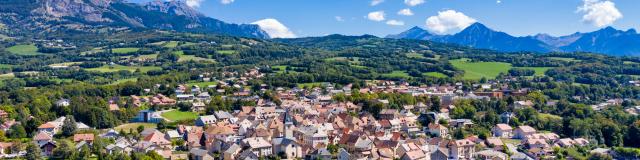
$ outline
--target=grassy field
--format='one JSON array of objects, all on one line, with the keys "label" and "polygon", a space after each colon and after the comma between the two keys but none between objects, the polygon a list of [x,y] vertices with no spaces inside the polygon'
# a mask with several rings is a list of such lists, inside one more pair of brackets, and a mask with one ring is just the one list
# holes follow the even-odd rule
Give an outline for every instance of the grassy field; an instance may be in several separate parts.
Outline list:
[{"label": "grassy field", "polygon": [[217,50],[216,52],[220,54],[228,55],[237,53],[237,51],[233,50]]},{"label": "grassy field", "polygon": [[189,87],[190,87],[194,85],[198,85],[199,87],[204,88],[208,87],[210,85],[217,85],[217,82],[213,81],[209,81],[211,82],[191,82],[186,84],[188,88]]},{"label": "grassy field", "polygon": [[146,128],[157,128],[157,125],[153,123],[126,123],[128,124],[123,124],[114,128],[116,129],[114,130],[118,131],[122,131],[128,133],[130,130],[131,129],[134,131],[136,131],[137,127],[140,126],[144,126]]},{"label": "grassy field", "polygon": [[66,62],[65,63],[61,63],[51,64],[48,66],[52,67],[59,66],[64,66],[68,67],[74,65],[80,64],[83,62]]},{"label": "grassy field", "polygon": [[128,78],[124,79],[121,79],[116,81],[112,83],[111,84],[111,85],[115,85],[128,82],[137,82],[137,78]]},{"label": "grassy field", "polygon": [[5,74],[0,74],[0,79],[13,78],[15,77],[15,74],[13,73],[7,73]]},{"label": "grassy field", "polygon": [[424,76],[434,77],[439,78],[443,78],[448,77],[448,76],[442,73],[438,72],[426,72],[428,73],[423,73]]},{"label": "grassy field", "polygon": [[469,62],[469,59],[458,59],[454,60],[449,61],[453,66],[457,68],[465,71],[463,79],[473,79],[475,80],[480,79],[483,77],[490,79],[495,78],[500,73],[507,73],[510,68],[511,68],[511,64],[507,63],[497,62]]},{"label": "grassy field", "polygon": [[535,76],[544,76],[546,71],[550,69],[552,69],[555,67],[518,67],[516,68],[526,69],[530,69],[535,71]]},{"label": "grassy field", "polygon": [[568,62],[581,62],[581,60],[578,60],[574,58],[557,57],[548,57],[548,59],[555,60],[563,61]]},{"label": "grassy field", "polygon": [[193,112],[184,112],[177,110],[172,110],[174,111],[165,112],[161,114],[161,116],[169,120],[174,121],[190,120],[194,120],[198,118],[198,114]]},{"label": "grassy field", "polygon": [[134,72],[138,69],[140,69],[141,72],[145,73],[151,70],[161,70],[161,68],[160,67],[152,66],[127,66],[117,65],[117,64],[112,66],[108,65],[105,65],[101,67],[95,68],[85,69],[89,71],[106,72],[115,72],[123,70],[128,70],[126,71]]},{"label": "grassy field", "polygon": [[178,55],[180,57],[178,61],[180,62],[191,61],[191,60],[196,61],[214,62],[216,61],[213,59],[198,57],[197,57],[194,55],[186,55],[185,56],[184,51],[175,51],[174,54]]},{"label": "grassy field", "polygon": [[140,50],[140,48],[113,48],[112,51],[112,53],[119,54],[124,54],[136,52]]},{"label": "grassy field", "polygon": [[623,64],[640,64],[640,63],[631,61],[624,61]]},{"label": "grassy field", "polygon": [[178,41],[170,41],[166,43],[165,43],[163,47],[168,48],[176,48],[178,45]]},{"label": "grassy field", "polygon": [[276,69],[277,69],[276,73],[285,73],[287,69],[285,69],[289,66],[285,65],[280,65],[276,66],[272,66],[271,68],[275,70]]},{"label": "grassy field", "polygon": [[314,82],[312,83],[301,83],[297,84],[298,89],[299,88],[303,88],[307,87],[308,88],[319,87],[324,83],[322,82]]},{"label": "grassy field", "polygon": [[0,64],[0,69],[6,69],[14,67],[12,66],[14,65],[6,64]]},{"label": "grassy field", "polygon": [[394,71],[390,73],[383,74],[383,76],[387,77],[400,78],[406,78],[410,77],[407,72],[403,71]]},{"label": "grassy field", "polygon": [[38,48],[34,45],[30,44],[32,45],[17,45],[7,48],[6,47],[6,52],[7,51],[14,54],[21,55],[37,55],[42,53],[37,52]]}]

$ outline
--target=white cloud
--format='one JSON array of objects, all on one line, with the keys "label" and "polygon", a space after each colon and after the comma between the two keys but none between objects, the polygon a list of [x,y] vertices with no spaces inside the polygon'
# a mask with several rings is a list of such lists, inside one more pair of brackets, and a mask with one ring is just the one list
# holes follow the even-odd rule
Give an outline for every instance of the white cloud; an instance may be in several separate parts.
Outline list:
[{"label": "white cloud", "polygon": [[499,4],[503,2],[501,0],[497,0],[496,3]]},{"label": "white cloud", "polygon": [[416,6],[422,4],[426,1],[424,0],[404,0],[404,3],[409,6],[413,6],[411,7]]},{"label": "white cloud", "polygon": [[403,26],[405,23],[403,21],[395,20],[390,20],[386,22],[386,24],[394,26]]},{"label": "white cloud", "polygon": [[614,3],[608,0],[583,0],[584,4],[578,8],[577,12],[584,13],[582,20],[584,22],[593,25],[597,27],[602,27],[607,26],[612,24],[623,17],[622,13],[617,9]]},{"label": "white cloud", "polygon": [[185,0],[185,2],[187,5],[188,6],[194,8],[200,7],[200,4],[205,0]]},{"label": "white cloud", "polygon": [[476,22],[476,20],[470,17],[469,17],[462,13],[454,10],[447,10],[445,11],[440,11],[437,16],[433,16],[429,17],[426,21],[426,26],[428,31],[438,34],[447,34],[452,32],[461,30],[467,27]]},{"label": "white cloud", "polygon": [[376,12],[371,12],[367,15],[367,19],[374,21],[384,21],[385,19],[385,15],[384,11],[374,11]]},{"label": "white cloud", "polygon": [[221,3],[226,5],[227,4],[233,3],[235,0],[222,0],[220,1]]},{"label": "white cloud", "polygon": [[379,4],[384,2],[384,0],[372,0],[370,4],[371,6],[375,6]]},{"label": "white cloud", "polygon": [[343,17],[339,16],[335,16],[335,20],[341,22],[345,21]]},{"label": "white cloud", "polygon": [[403,9],[399,11],[398,12],[397,14],[406,16],[410,16],[414,15],[414,14],[411,9],[407,8],[405,9]]},{"label": "white cloud", "polygon": [[294,38],[297,36],[292,32],[284,25],[277,20],[275,19],[269,18],[250,23],[260,26],[261,29],[268,33],[271,38]]}]

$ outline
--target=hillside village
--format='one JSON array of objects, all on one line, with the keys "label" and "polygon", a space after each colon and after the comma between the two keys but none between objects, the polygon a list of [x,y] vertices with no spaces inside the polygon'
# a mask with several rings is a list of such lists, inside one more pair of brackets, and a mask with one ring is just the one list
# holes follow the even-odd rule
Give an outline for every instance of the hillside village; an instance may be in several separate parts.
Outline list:
[{"label": "hillside village", "polygon": [[[437,86],[412,86],[405,82],[389,81],[368,81],[366,86],[359,88],[348,85],[339,87],[329,83],[321,83],[314,87],[292,88],[277,88],[273,90],[275,98],[267,99],[251,93],[258,92],[267,92],[266,85],[259,91],[252,91],[246,86],[246,81],[264,76],[256,68],[243,74],[229,73],[230,77],[218,81],[217,85],[203,86],[178,85],[175,89],[175,95],[154,94],[153,89],[145,89],[146,95],[135,95],[110,99],[108,108],[112,111],[119,110],[123,103],[131,103],[135,107],[155,106],[139,111],[137,116],[132,119],[128,129],[116,128],[97,130],[85,124],[62,117],[38,126],[38,131],[28,143],[36,144],[41,155],[52,156],[61,146],[80,151],[92,147],[98,139],[107,154],[154,153],[165,159],[194,159],[198,160],[215,159],[337,159],[341,160],[382,159],[422,160],[437,159],[554,159],[557,148],[568,148],[591,149],[591,153],[616,156],[613,150],[590,145],[594,141],[580,137],[561,137],[556,133],[538,130],[528,125],[514,126],[512,120],[514,113],[504,112],[499,115],[499,123],[493,124],[488,135],[461,134],[462,130],[474,128],[477,122],[471,119],[454,119],[449,115],[456,107],[456,101],[468,99],[477,100],[502,99],[508,96],[522,96],[532,92],[526,89],[512,90],[496,81],[483,84],[474,84],[478,92],[463,93],[460,84]],[[338,97],[356,94],[379,93],[403,94],[415,97],[430,97],[438,101],[429,103],[418,102],[412,105],[405,105],[400,108],[385,108],[376,113],[363,110],[362,104],[356,104]],[[224,110],[206,111],[205,106],[212,102],[212,94],[224,94],[222,98],[255,102],[254,105],[243,106],[238,110]],[[168,127],[166,122],[172,122],[163,113],[179,110],[196,114],[197,118]],[[26,155],[30,151],[12,150],[12,146],[19,144],[3,142],[0,146],[2,158],[18,158]],[[0,115],[3,119],[2,129],[8,132],[16,121],[8,119],[7,113],[1,110]],[[510,107],[515,109],[530,108],[535,104],[529,100],[514,102]],[[74,126],[68,137],[62,136],[66,126]],[[62,99],[55,103],[61,106],[70,105],[70,100]],[[381,105],[389,105],[389,99],[377,99]],[[225,88],[235,88],[235,92],[226,94]],[[174,107],[178,104],[188,104],[189,108]],[[214,79],[201,76],[207,81]]]}]

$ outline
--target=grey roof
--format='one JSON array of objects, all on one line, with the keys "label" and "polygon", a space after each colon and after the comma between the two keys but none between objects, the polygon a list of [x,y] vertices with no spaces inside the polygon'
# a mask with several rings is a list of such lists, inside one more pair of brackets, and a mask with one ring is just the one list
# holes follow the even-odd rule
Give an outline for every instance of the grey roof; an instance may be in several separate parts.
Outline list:
[{"label": "grey roof", "polygon": [[241,146],[237,145],[238,144],[235,144],[231,145],[226,151],[225,149],[225,153],[233,153],[241,149]]},{"label": "grey roof", "polygon": [[234,118],[232,117],[234,116],[229,113],[225,111],[217,111],[213,114],[215,114],[215,118],[216,117],[219,119],[227,119]]}]

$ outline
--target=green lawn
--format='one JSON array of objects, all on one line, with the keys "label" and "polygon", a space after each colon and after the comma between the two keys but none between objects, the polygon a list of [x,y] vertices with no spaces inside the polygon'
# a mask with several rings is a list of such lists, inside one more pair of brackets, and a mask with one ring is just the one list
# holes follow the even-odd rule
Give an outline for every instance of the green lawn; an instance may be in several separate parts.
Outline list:
[{"label": "green lawn", "polygon": [[467,79],[476,80],[480,79],[483,77],[490,79],[495,78],[500,73],[507,73],[510,68],[512,68],[511,64],[507,63],[499,62],[470,62],[469,59],[457,59],[448,61],[455,67],[461,70],[465,71],[463,79]]},{"label": "green lawn", "polygon": [[631,61],[624,61],[623,64],[640,64],[640,63]]},{"label": "green lawn", "polygon": [[161,114],[161,116],[169,120],[174,121],[190,120],[194,120],[198,118],[198,114],[193,112],[185,112],[177,110],[172,110],[174,111],[165,112]]},{"label": "green lawn", "polygon": [[188,88],[189,87],[190,87],[194,85],[198,85],[199,87],[204,88],[208,87],[210,85],[217,85],[217,82],[215,81],[211,81],[209,82],[191,82],[186,84]]},{"label": "green lawn", "polygon": [[518,67],[516,68],[526,69],[530,69],[535,71],[535,76],[544,76],[546,71],[550,69],[552,69],[555,67]]},{"label": "green lawn", "polygon": [[140,48],[113,48],[112,51],[112,53],[119,54],[124,54],[136,52],[140,50]]},{"label": "green lawn", "polygon": [[442,73],[438,72],[426,72],[428,73],[423,73],[424,76],[426,76],[438,78],[443,78],[448,77],[448,76]]},{"label": "green lawn", "polygon": [[126,123],[128,124],[123,124],[114,128],[117,131],[122,131],[128,133],[130,130],[131,129],[134,131],[136,131],[137,127],[142,126],[144,126],[146,128],[157,128],[157,125],[153,123]]},{"label": "green lawn", "polygon": [[579,62],[582,60],[578,60],[574,58],[557,57],[548,57],[548,59],[555,60],[563,61],[568,62]]},{"label": "green lawn", "polygon": [[115,72],[123,70],[127,70],[131,72],[135,72],[139,68],[141,72],[145,73],[151,70],[161,70],[161,68],[160,67],[152,66],[127,66],[117,65],[117,64],[112,66],[108,65],[105,65],[101,67],[95,68],[85,69],[89,71],[106,72]]},{"label": "green lawn", "polygon": [[7,48],[6,47],[6,52],[7,51],[11,53],[19,55],[37,55],[42,53],[37,52],[38,48],[34,45],[30,44],[31,45],[17,45]]},{"label": "green lawn", "polygon": [[407,72],[403,71],[394,71],[390,73],[383,74],[383,76],[387,77],[400,78],[406,78],[410,77]]}]

